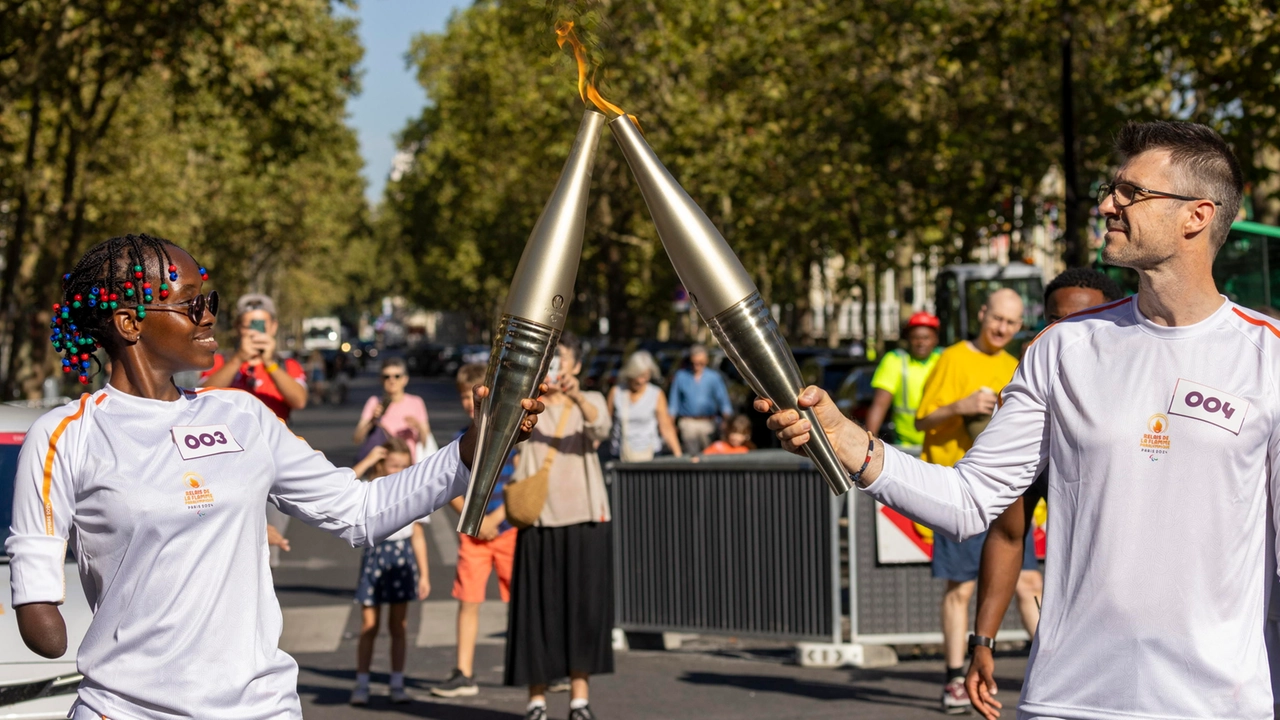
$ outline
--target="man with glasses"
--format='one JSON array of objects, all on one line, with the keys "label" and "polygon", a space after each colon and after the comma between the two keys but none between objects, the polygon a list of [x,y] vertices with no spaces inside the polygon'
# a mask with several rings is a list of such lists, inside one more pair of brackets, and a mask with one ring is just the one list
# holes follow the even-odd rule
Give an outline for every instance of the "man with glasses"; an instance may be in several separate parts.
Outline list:
[{"label": "man with glasses", "polygon": [[[1116,141],[1124,162],[1100,200],[1106,222],[1104,260],[1138,271],[1139,294],[1065,319],[1048,328],[1030,345],[989,426],[955,468],[925,464],[870,439],[817,388],[805,388],[798,404],[812,408],[853,478],[873,498],[955,538],[983,532],[1047,467],[1050,542],[1042,611],[1017,712],[1021,719],[1213,718],[1219,720],[1260,720],[1273,717],[1272,692],[1264,641],[1268,523],[1278,520],[1272,500],[1280,493],[1280,328],[1274,320],[1234,304],[1217,292],[1211,269],[1242,200],[1241,167],[1223,138],[1207,127],[1186,123],[1156,122],[1126,124]],[[768,421],[788,449],[801,450],[812,429],[793,411],[779,411]],[[983,696],[983,703],[999,709],[994,697]]]},{"label": "man with glasses", "polygon": [[278,329],[274,301],[267,295],[249,294],[239,297],[234,325],[237,335],[237,350],[229,359],[216,354],[213,368],[202,375],[204,387],[230,387],[246,390],[260,399],[281,419],[287,421],[292,411],[305,407],[308,397],[305,369],[292,357],[281,361],[277,356],[276,334]]}]

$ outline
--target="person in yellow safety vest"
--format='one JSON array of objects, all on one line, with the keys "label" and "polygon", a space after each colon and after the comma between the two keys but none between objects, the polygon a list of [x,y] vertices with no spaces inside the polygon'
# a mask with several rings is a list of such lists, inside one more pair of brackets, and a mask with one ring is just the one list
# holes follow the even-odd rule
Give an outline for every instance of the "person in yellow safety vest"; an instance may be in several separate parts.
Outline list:
[{"label": "person in yellow safety vest", "polygon": [[891,406],[897,446],[919,448],[923,443],[925,433],[916,429],[915,420],[926,380],[936,365],[941,354],[938,349],[940,320],[927,312],[917,312],[909,318],[903,332],[905,347],[888,352],[878,366],[872,380],[874,396],[866,418],[866,427],[873,435],[878,435]]}]

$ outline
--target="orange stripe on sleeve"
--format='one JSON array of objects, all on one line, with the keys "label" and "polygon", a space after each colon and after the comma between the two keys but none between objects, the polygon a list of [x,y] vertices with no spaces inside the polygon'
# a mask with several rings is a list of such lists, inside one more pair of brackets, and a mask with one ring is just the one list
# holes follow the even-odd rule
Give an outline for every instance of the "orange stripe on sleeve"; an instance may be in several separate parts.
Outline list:
[{"label": "orange stripe on sleeve", "polygon": [[1233,312],[1246,322],[1253,325],[1267,328],[1270,332],[1280,338],[1280,331],[1276,327],[1265,321],[1251,317],[1242,312],[1239,308],[1233,308]]},{"label": "orange stripe on sleeve", "polygon": [[1099,313],[1117,306],[1130,300],[1130,296],[1121,299],[1076,312],[1066,316],[1057,321],[1051,323],[1036,335],[1024,348],[1024,352],[1052,327],[1057,324],[1071,318],[1080,317]]},{"label": "orange stripe on sleeve", "polygon": [[51,489],[53,465],[55,458],[56,444],[69,424],[83,415],[90,394],[82,394],[78,410],[61,421],[50,437],[44,468],[42,493],[47,535],[54,536],[55,532],[51,499]]}]

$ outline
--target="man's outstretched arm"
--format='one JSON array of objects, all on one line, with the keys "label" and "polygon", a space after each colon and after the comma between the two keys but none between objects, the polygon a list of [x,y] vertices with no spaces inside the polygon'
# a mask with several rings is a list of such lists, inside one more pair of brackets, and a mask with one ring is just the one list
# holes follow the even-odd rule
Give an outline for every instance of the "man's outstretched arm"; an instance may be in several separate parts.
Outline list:
[{"label": "man's outstretched arm", "polygon": [[[875,441],[859,485],[876,499],[912,519],[959,540],[985,530],[1002,511],[1025,491],[1044,464],[1047,411],[1044,403],[1021,379],[1025,365],[1004,392],[1004,404],[968,454],[955,468],[930,465]],[[825,392],[812,386],[801,391],[799,405],[812,408],[843,465],[853,474],[863,467],[870,437],[864,429],[842,415]],[[794,410],[776,411],[768,422],[786,449],[801,453],[813,429]],[[757,400],[756,409],[767,413],[774,408],[768,401]]]}]

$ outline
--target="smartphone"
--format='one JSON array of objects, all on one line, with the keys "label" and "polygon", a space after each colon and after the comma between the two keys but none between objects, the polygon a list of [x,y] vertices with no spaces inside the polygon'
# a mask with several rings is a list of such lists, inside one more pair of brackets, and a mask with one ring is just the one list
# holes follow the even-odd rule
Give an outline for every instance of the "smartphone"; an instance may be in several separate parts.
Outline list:
[{"label": "smartphone", "polygon": [[548,386],[554,386],[558,384],[560,380],[561,362],[558,353],[557,356],[553,357],[550,363],[549,368],[544,381]]},{"label": "smartphone", "polygon": [[258,332],[265,333],[265,320],[261,319],[251,320],[249,325],[250,329],[254,330]]}]

